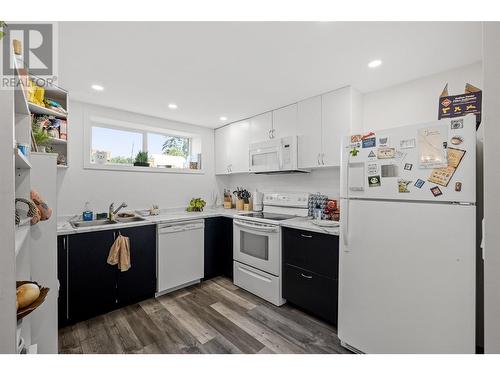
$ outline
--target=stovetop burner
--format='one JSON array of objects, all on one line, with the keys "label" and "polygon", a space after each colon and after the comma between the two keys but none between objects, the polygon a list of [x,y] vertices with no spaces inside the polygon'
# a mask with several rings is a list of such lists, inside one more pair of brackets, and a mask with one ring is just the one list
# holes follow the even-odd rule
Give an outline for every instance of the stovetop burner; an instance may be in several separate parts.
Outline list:
[{"label": "stovetop burner", "polygon": [[242,216],[263,219],[278,221],[290,219],[295,217],[297,216],[291,215],[274,213],[256,212],[255,213],[243,214],[242,215]]}]

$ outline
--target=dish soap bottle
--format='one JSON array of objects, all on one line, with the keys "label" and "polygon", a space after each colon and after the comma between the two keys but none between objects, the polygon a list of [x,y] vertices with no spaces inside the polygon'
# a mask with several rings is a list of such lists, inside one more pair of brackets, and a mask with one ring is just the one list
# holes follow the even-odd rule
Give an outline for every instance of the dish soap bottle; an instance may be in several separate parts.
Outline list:
[{"label": "dish soap bottle", "polygon": [[322,220],[322,212],[321,208],[319,204],[317,204],[316,207],[313,212],[313,218],[317,220]]},{"label": "dish soap bottle", "polygon": [[93,213],[90,207],[90,202],[86,202],[85,205],[84,212],[83,210],[82,217],[83,221],[92,221],[93,219]]}]

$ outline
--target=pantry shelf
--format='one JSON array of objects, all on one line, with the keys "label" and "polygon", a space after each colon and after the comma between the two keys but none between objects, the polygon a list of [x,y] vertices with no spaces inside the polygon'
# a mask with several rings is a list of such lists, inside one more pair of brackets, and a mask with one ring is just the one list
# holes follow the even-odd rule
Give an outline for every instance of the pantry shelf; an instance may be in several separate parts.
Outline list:
[{"label": "pantry shelf", "polygon": [[29,110],[30,110],[32,114],[47,115],[57,117],[55,118],[66,119],[67,115],[63,113],[47,108],[41,106],[33,103],[29,103]]},{"label": "pantry shelf", "polygon": [[15,154],[15,167],[18,169],[31,169],[31,164],[27,157],[18,149],[16,147]]},{"label": "pantry shelf", "polygon": [[30,229],[29,220],[31,219],[27,219],[29,223],[21,223],[17,228],[16,226],[15,239],[15,254],[17,258],[17,256],[29,237]]}]

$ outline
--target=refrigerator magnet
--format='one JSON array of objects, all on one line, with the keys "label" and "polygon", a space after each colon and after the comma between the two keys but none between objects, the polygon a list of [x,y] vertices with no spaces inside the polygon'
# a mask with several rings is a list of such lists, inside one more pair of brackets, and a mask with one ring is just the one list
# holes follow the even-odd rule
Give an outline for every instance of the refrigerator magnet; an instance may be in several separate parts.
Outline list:
[{"label": "refrigerator magnet", "polygon": [[379,175],[375,176],[372,176],[368,177],[368,181],[370,189],[372,187],[379,187],[381,186],[381,182],[380,177]]},{"label": "refrigerator magnet", "polygon": [[460,136],[453,136],[450,141],[452,143],[450,144],[457,145],[461,145],[459,144],[463,143],[463,138]]},{"label": "refrigerator magnet", "polygon": [[395,157],[395,150],[394,148],[390,148],[384,147],[385,148],[379,147],[377,150],[377,158],[380,159],[391,159]]},{"label": "refrigerator magnet", "polygon": [[404,168],[404,170],[411,171],[412,169],[413,164],[409,163],[405,163]]},{"label": "refrigerator magnet", "polygon": [[435,197],[442,195],[442,192],[438,186],[435,186],[430,189],[432,193],[434,196]]},{"label": "refrigerator magnet", "polygon": [[400,179],[398,181],[398,192],[401,193],[409,193],[410,191],[408,188],[408,186],[412,181]]},{"label": "refrigerator magnet", "polygon": [[376,138],[374,137],[370,137],[372,138],[363,139],[362,142],[362,148],[371,148],[376,146]]},{"label": "refrigerator magnet", "polygon": [[370,159],[374,159],[377,158],[377,157],[374,151],[372,150],[371,150],[368,155],[369,160]]},{"label": "refrigerator magnet", "polygon": [[361,134],[357,134],[355,135],[351,135],[350,140],[351,138],[351,143],[356,143],[361,142],[362,138],[362,135]]},{"label": "refrigerator magnet", "polygon": [[420,189],[425,183],[425,181],[420,179],[417,179],[417,180],[414,185],[416,187]]},{"label": "refrigerator magnet", "polygon": [[461,192],[462,188],[462,183],[460,182],[456,182],[455,185],[455,191],[457,192]]},{"label": "refrigerator magnet", "polygon": [[372,175],[377,175],[378,173],[378,164],[374,163],[368,163],[367,166],[367,173],[370,177]]},{"label": "refrigerator magnet", "polygon": [[389,164],[387,165],[382,165],[381,168],[381,174],[383,178],[386,177],[398,177],[399,175],[398,170],[398,166],[395,164]]},{"label": "refrigerator magnet", "polygon": [[356,147],[353,147],[350,151],[351,156],[353,156],[354,157],[358,155],[359,151],[360,150]]},{"label": "refrigerator magnet", "polygon": [[390,143],[390,138],[388,137],[379,137],[378,141],[379,147],[389,147]]},{"label": "refrigerator magnet", "polygon": [[463,127],[463,119],[458,119],[460,120],[451,120],[451,129],[462,129]]},{"label": "refrigerator magnet", "polygon": [[408,149],[415,148],[416,146],[416,139],[414,138],[410,138],[412,139],[405,139],[400,141],[400,148],[403,149]]}]

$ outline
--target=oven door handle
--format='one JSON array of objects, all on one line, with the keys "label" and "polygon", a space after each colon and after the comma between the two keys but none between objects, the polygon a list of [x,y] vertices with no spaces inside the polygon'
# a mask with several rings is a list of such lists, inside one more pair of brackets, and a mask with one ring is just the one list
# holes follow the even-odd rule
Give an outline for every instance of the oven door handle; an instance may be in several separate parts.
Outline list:
[{"label": "oven door handle", "polygon": [[274,226],[269,226],[255,225],[244,222],[234,219],[233,222],[236,225],[243,228],[246,228],[258,231],[265,232],[272,232],[274,233],[278,231],[278,227]]}]

